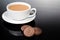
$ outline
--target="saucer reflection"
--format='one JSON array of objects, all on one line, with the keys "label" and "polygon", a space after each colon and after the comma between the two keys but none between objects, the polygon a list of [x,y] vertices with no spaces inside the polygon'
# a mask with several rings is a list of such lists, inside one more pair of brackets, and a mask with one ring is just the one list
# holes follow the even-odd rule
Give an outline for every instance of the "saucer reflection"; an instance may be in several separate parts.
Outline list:
[{"label": "saucer reflection", "polygon": [[18,31],[22,30],[21,29],[20,30],[21,26],[25,25],[29,25],[33,27],[35,26],[35,21],[34,20],[30,22],[25,24],[13,24],[3,21],[3,23],[1,24],[5,25],[3,26],[10,30]]}]

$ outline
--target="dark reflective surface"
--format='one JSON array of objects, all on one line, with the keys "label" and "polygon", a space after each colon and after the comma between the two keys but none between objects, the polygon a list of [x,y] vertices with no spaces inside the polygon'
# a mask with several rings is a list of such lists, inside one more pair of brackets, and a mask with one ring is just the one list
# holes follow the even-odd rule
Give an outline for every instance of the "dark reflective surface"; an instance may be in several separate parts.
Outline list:
[{"label": "dark reflective surface", "polygon": [[[36,36],[30,38],[24,37],[17,37],[13,36],[9,33],[8,32],[8,31],[4,29],[7,29],[3,27],[5,27],[3,24],[5,23],[2,24],[1,16],[0,19],[0,24],[1,22],[0,26],[1,24],[0,30],[0,34],[1,38],[6,39],[10,40],[8,39],[13,40],[21,40],[19,39],[23,40],[21,39],[26,40],[30,40],[28,39],[33,40],[31,39],[36,40],[47,40],[49,36],[49,40],[52,40],[53,37],[53,40],[55,39],[56,40],[58,37],[60,39],[59,35],[60,37],[60,0],[0,0],[0,15],[5,11],[6,11],[6,6],[7,4],[13,2],[18,1],[22,2],[20,1],[26,2],[32,5],[33,8],[34,6],[37,10],[37,15],[34,21],[35,21],[35,26],[36,26],[40,27],[43,31],[42,35]],[[12,31],[12,28],[8,27],[7,28],[10,28]],[[7,24],[6,23],[6,25],[7,25]],[[10,24],[9,23],[9,25],[10,25]],[[33,24],[32,23],[32,25],[33,25]],[[19,26],[20,26],[20,25],[19,24]],[[14,29],[15,31],[15,28]]]},{"label": "dark reflective surface", "polygon": [[[25,24],[12,24],[5,21],[2,19],[2,17],[0,16],[1,18],[0,18],[0,26],[1,26],[1,29],[0,29],[1,35],[2,37],[0,37],[6,39],[10,40],[13,39],[13,40],[32,40],[33,39],[33,40],[40,40],[40,39],[42,40],[44,38],[44,39],[47,39],[47,36],[44,31],[42,30],[43,31],[41,35],[35,36],[35,35],[31,37],[26,37],[26,36],[24,36],[23,32],[21,30],[20,28],[21,28],[21,26],[23,26],[23,25],[29,25],[31,26],[34,27],[36,26],[42,29],[40,26],[36,25],[35,20],[32,21],[28,23]],[[18,36],[11,34],[12,31],[14,31],[14,32],[21,32],[19,36]],[[46,35],[45,37],[44,35]],[[9,30],[11,30],[9,31]],[[10,31],[11,31],[11,32]],[[6,37],[5,37],[6,36]],[[45,38],[46,37],[46,38]]]}]

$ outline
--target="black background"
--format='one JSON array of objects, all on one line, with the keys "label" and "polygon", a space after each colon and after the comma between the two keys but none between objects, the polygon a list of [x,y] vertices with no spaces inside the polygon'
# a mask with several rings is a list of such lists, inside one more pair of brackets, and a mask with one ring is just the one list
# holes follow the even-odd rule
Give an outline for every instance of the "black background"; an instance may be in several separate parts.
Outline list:
[{"label": "black background", "polygon": [[[43,32],[42,34],[38,36],[34,36],[29,38],[22,36],[24,37],[16,37],[12,35],[8,32],[6,28],[10,28],[12,30],[10,27],[8,27],[4,26],[4,22],[6,24],[1,18],[1,17],[0,18],[0,26],[1,24],[0,29],[0,37],[1,35],[0,39],[2,40],[5,39],[3,40],[7,39],[10,40],[8,39],[13,40],[21,40],[19,39],[24,40],[52,40],[56,39],[57,40],[59,37],[60,39],[59,35],[60,37],[60,0],[0,0],[0,16],[1,16],[1,15],[5,10],[6,12],[6,5],[11,2],[20,1],[26,2],[32,5],[33,8],[34,6],[37,10],[37,14],[35,15],[37,15],[34,21],[35,21],[35,24],[35,25],[34,24],[34,23],[28,23],[29,25],[32,24],[31,25],[37,26],[41,28]],[[10,25],[10,24],[9,23],[9,25]]]}]

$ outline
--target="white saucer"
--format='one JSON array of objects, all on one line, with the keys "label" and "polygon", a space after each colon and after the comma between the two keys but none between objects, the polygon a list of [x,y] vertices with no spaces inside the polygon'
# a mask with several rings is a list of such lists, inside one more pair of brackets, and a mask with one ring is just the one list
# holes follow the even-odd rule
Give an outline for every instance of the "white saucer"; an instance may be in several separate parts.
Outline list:
[{"label": "white saucer", "polygon": [[30,22],[35,19],[36,15],[30,18],[28,18],[24,20],[18,21],[7,18],[6,15],[7,11],[5,11],[2,15],[2,19],[9,23],[16,24],[22,24]]}]

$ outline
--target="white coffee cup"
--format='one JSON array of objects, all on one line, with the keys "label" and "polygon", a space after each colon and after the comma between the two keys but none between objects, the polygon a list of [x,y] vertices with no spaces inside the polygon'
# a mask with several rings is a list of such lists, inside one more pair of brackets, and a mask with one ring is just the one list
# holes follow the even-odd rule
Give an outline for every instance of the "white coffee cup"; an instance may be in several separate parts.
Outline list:
[{"label": "white coffee cup", "polygon": [[[27,18],[32,17],[36,15],[36,8],[31,8],[31,5],[27,3],[23,2],[14,2],[9,4],[8,4],[6,8],[7,8],[7,15],[6,16],[11,19],[15,20],[19,21],[17,20],[22,20]],[[14,5],[16,4],[20,4],[25,5],[29,7],[27,10],[19,11],[15,11],[8,8],[9,6]]]}]

